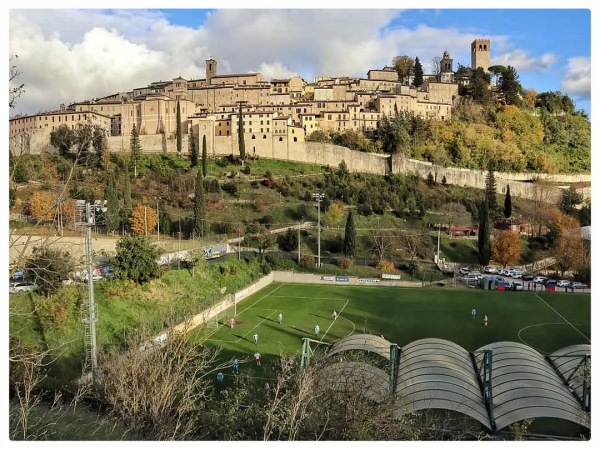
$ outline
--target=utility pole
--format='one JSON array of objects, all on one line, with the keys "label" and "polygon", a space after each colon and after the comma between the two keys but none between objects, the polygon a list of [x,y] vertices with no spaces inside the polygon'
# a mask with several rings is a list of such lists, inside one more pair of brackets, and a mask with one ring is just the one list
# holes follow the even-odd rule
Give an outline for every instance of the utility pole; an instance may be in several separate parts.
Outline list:
[{"label": "utility pole", "polygon": [[300,242],[301,238],[300,228],[301,224],[299,222],[298,229],[298,264],[300,265],[301,256],[300,252],[301,240]]},{"label": "utility pole", "polygon": [[321,202],[325,196],[323,193],[314,193],[311,197],[317,201],[318,211],[318,221],[317,225],[318,233],[318,260],[317,267],[320,268],[321,266],[321,258],[320,254],[321,240],[321,235],[320,212],[320,206]]},{"label": "utility pole", "polygon": [[145,237],[149,236],[148,235],[147,224],[147,208],[148,207],[144,206],[144,215]]},{"label": "utility pole", "polygon": [[157,241],[161,240],[160,239],[160,223],[159,206],[159,202],[157,199]]},{"label": "utility pole", "polygon": [[180,255],[181,249],[181,217],[179,217],[179,231],[178,250],[178,259],[177,257],[178,263],[178,269],[180,269],[181,253]]},{"label": "utility pole", "polygon": [[86,203],[86,221],[84,224],[86,227],[86,252],[88,280],[88,317],[83,320],[87,327],[89,332],[88,341],[85,345],[89,345],[90,350],[89,355],[91,366],[92,380],[95,385],[96,381],[97,364],[96,343],[96,334],[95,321],[96,323],[94,296],[93,279],[93,270],[92,247],[91,228],[94,223],[94,217],[91,208],[90,203]]},{"label": "utility pole", "polygon": [[238,228],[238,260],[242,259],[241,258],[241,228]]}]

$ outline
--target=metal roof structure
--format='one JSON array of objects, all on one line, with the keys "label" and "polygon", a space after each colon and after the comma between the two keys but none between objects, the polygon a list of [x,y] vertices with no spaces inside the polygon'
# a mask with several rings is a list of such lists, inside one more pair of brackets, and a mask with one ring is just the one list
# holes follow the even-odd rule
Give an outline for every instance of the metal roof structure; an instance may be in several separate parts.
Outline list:
[{"label": "metal roof structure", "polygon": [[485,425],[488,429],[492,429],[481,391],[469,352],[460,346],[447,340],[430,338],[415,341],[402,348],[398,376],[396,395],[397,402],[400,412],[418,411],[424,409],[442,409],[456,411],[471,417]]},{"label": "metal roof structure", "polygon": [[331,346],[327,354],[332,356],[345,351],[360,350],[374,353],[389,360],[388,372],[364,362],[336,362],[327,368],[327,378],[339,388],[349,389],[354,382],[367,389],[368,398],[379,403],[392,394],[400,415],[426,409],[439,409],[459,412],[474,419],[492,431],[502,430],[512,424],[530,418],[553,418],[565,420],[590,428],[589,388],[586,399],[583,373],[589,362],[591,345],[576,345],[564,348],[545,357],[533,348],[518,342],[499,342],[490,344],[471,352],[452,342],[443,339],[431,338],[417,340],[401,348],[377,335],[357,334],[342,339]]},{"label": "metal roof structure", "polygon": [[377,354],[389,360],[390,358],[390,342],[384,338],[379,336],[367,334],[355,334],[341,339],[334,344],[328,351],[328,355],[331,356],[344,351],[360,350],[367,351]]}]

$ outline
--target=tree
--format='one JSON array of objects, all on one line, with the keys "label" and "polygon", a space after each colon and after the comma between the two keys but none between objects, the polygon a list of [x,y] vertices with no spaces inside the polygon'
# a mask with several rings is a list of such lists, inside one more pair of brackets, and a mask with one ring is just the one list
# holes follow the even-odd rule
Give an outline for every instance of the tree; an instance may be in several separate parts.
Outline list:
[{"label": "tree", "polygon": [[107,231],[112,232],[118,229],[120,220],[119,213],[119,200],[114,173],[113,171],[110,171],[107,176],[106,181],[105,194],[105,198],[107,201],[107,210],[105,214],[105,224]]},{"label": "tree", "polygon": [[91,151],[93,147],[94,137],[94,127],[89,123],[84,123],[82,124],[78,124],[74,131],[74,143],[77,149],[76,156],[78,161],[82,161],[87,166],[90,161]]},{"label": "tree", "polygon": [[265,252],[270,248],[276,243],[276,235],[272,234],[263,226],[261,226],[256,234],[245,238],[244,241],[244,246],[251,247],[256,247],[261,257],[261,261],[264,262]]},{"label": "tree", "polygon": [[400,55],[402,56],[397,56],[393,58],[393,66],[397,73],[398,73],[398,77],[401,83],[404,83],[405,78],[409,75],[414,65],[414,59],[406,55]]},{"label": "tree", "polygon": [[498,262],[504,267],[511,263],[519,261],[522,251],[522,242],[518,233],[509,229],[508,231],[500,231],[496,232],[492,244],[492,259]]},{"label": "tree", "polygon": [[191,130],[189,134],[188,146],[188,150],[190,157],[190,166],[195,168],[198,164],[198,152],[195,134],[194,134],[192,130]]},{"label": "tree", "polygon": [[510,191],[510,187],[511,186],[507,185],[504,203],[504,208],[503,212],[506,219],[510,218],[512,214],[512,203]]},{"label": "tree", "polygon": [[32,252],[25,264],[25,270],[27,278],[32,279],[39,288],[38,290],[42,295],[49,296],[53,295],[63,286],[62,281],[68,278],[71,273],[75,270],[75,262],[69,253],[59,249],[50,248],[46,246],[34,247]]},{"label": "tree", "polygon": [[416,258],[427,259],[431,257],[433,253],[433,244],[428,230],[421,224],[417,227],[402,230],[398,235],[397,240],[398,246],[409,256],[411,260],[415,260]]},{"label": "tree", "polygon": [[561,273],[561,277],[564,277],[564,273],[569,270],[574,268],[578,268],[583,265],[586,259],[586,247],[584,241],[581,236],[578,228],[562,233],[555,242],[550,253],[555,259],[557,265]]},{"label": "tree", "polygon": [[182,147],[182,131],[181,116],[180,105],[179,100],[177,100],[176,107],[176,147],[177,155],[179,156],[181,155]]},{"label": "tree", "polygon": [[423,68],[421,63],[418,57],[415,57],[414,68],[414,76],[412,85],[417,88],[421,87],[423,83],[424,79],[423,78]]},{"label": "tree", "polygon": [[242,110],[242,106],[241,101],[239,105],[238,124],[238,146],[241,160],[244,161],[245,159],[245,151],[244,130],[244,126]]},{"label": "tree", "polygon": [[17,65],[12,61],[18,59],[18,55],[11,55],[9,58],[10,69],[9,74],[9,108],[14,108],[16,105],[16,101],[21,95],[24,91],[24,84],[22,83],[19,85],[14,85],[13,82],[21,73],[18,69]]},{"label": "tree", "polygon": [[343,253],[346,257],[350,258],[354,257],[356,246],[356,231],[354,223],[353,215],[353,211],[349,210],[346,222],[345,229],[343,248]]},{"label": "tree", "polygon": [[441,62],[442,58],[438,56],[432,58],[431,63],[431,69],[433,74],[437,76],[441,73]]},{"label": "tree", "polygon": [[204,221],[206,217],[205,195],[204,190],[204,181],[202,170],[198,170],[196,176],[195,184],[194,207],[194,233],[198,236],[204,236]]},{"label": "tree", "polygon": [[56,211],[56,200],[54,194],[49,191],[33,191],[27,205],[28,212],[36,219],[38,223],[43,223],[53,221]]},{"label": "tree", "polygon": [[583,194],[578,192],[574,185],[570,185],[568,189],[562,190],[560,198],[558,204],[559,209],[564,213],[569,215],[576,216],[578,211],[576,207],[583,202]]},{"label": "tree", "polygon": [[497,85],[499,80],[500,80],[502,75],[507,69],[505,66],[501,65],[493,65],[488,68],[491,77],[494,77],[495,81],[496,86]]},{"label": "tree", "polygon": [[135,123],[133,125],[131,134],[130,143],[131,161],[134,166],[134,177],[138,178],[137,177],[137,164],[142,152],[139,136]]},{"label": "tree", "polygon": [[485,194],[490,211],[495,214],[498,208],[496,193],[496,182],[493,165],[490,161],[488,164],[488,169],[485,182]]},{"label": "tree", "polygon": [[508,65],[505,71],[503,71],[500,77],[500,91],[503,93],[506,104],[520,106],[521,102],[521,94],[522,88],[519,82],[519,77],[514,67]]},{"label": "tree", "polygon": [[489,206],[487,197],[484,197],[481,204],[479,221],[478,240],[478,260],[480,265],[487,266],[491,258],[490,233],[490,217]]},{"label": "tree", "polygon": [[53,147],[57,148],[60,156],[65,157],[70,153],[71,148],[74,143],[75,138],[74,131],[66,125],[61,125],[55,130],[50,133],[50,142]]},{"label": "tree", "polygon": [[297,230],[289,228],[285,233],[280,235],[278,239],[278,243],[280,247],[283,251],[295,251],[298,247],[298,239]]},{"label": "tree", "polygon": [[124,178],[123,197],[123,209],[121,212],[122,215],[121,218],[124,223],[127,223],[132,211],[132,199],[131,192],[130,175],[128,169],[128,164],[126,160],[124,163]]},{"label": "tree", "polygon": [[154,278],[158,278],[160,273],[157,260],[160,255],[160,250],[151,244],[149,240],[143,235],[137,236],[125,236],[118,240],[116,244],[116,255],[114,259],[114,274],[115,278],[123,280],[131,280],[139,284],[145,283]]},{"label": "tree", "polygon": [[206,135],[203,135],[202,150],[202,172],[204,177],[208,176],[207,175],[207,163],[208,165],[207,157],[207,148]]},{"label": "tree", "polygon": [[152,231],[156,227],[157,219],[156,211],[152,208],[139,204],[132,211],[130,219],[130,227],[133,233],[137,235],[146,235]]},{"label": "tree", "polygon": [[490,82],[490,75],[484,71],[482,67],[479,67],[471,72],[471,77],[466,94],[471,96],[475,102],[486,106],[492,103],[493,99],[493,94],[489,88]]},{"label": "tree", "polygon": [[109,161],[108,154],[108,144],[105,129],[98,125],[94,125],[93,127],[92,146],[96,154],[96,160],[98,168],[106,167]]},{"label": "tree", "polygon": [[325,223],[329,225],[333,225],[337,224],[342,220],[344,212],[344,204],[339,200],[335,200],[328,208],[324,215],[324,219]]}]

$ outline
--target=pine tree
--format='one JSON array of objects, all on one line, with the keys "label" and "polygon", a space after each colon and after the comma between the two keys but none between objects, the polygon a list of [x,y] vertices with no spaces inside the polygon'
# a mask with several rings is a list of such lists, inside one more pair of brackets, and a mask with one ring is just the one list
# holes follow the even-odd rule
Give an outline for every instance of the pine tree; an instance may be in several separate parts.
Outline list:
[{"label": "pine tree", "polygon": [[189,142],[188,151],[190,155],[190,159],[191,167],[196,167],[198,164],[198,152],[195,135],[194,135],[193,131],[189,133]]},{"label": "pine tree", "polygon": [[179,156],[181,155],[182,147],[182,132],[181,119],[180,104],[178,99],[176,106],[176,145],[177,155]]},{"label": "pine tree", "polygon": [[136,127],[134,123],[131,134],[130,143],[131,161],[134,166],[134,177],[137,177],[137,164],[140,157],[142,151],[138,132]]},{"label": "pine tree", "polygon": [[493,164],[490,162],[488,165],[488,171],[486,176],[485,187],[485,194],[488,204],[489,209],[494,215],[498,209],[497,199],[496,194],[496,181],[493,168]]},{"label": "pine tree", "polygon": [[421,63],[418,57],[415,58],[414,67],[414,74],[413,83],[412,83],[414,87],[418,88],[422,85],[424,80],[423,77],[423,68]]},{"label": "pine tree", "polygon": [[353,216],[353,212],[351,209],[348,214],[345,229],[344,241],[343,248],[343,252],[345,256],[351,258],[354,256],[356,244],[356,232],[354,224]]},{"label": "pine tree", "polygon": [[197,236],[204,236],[204,221],[206,212],[204,190],[204,186],[203,184],[204,180],[203,175],[201,170],[198,169],[195,184],[194,209],[194,231]]},{"label": "pine tree", "polygon": [[511,186],[507,185],[504,203],[504,215],[507,219],[511,217],[512,213],[512,203],[510,191],[510,187]]},{"label": "pine tree", "polygon": [[118,229],[120,220],[119,213],[119,201],[117,188],[113,171],[110,171],[107,176],[105,191],[105,198],[107,201],[107,210],[105,216],[105,224],[107,231],[112,232]]},{"label": "pine tree", "polygon": [[484,196],[480,209],[478,240],[478,261],[480,265],[487,266],[491,258],[490,225],[490,211],[487,197]]},{"label": "pine tree", "polygon": [[244,161],[245,159],[245,148],[244,133],[243,120],[242,109],[242,105],[241,102],[239,106],[238,125],[238,144],[240,156],[241,160]]},{"label": "pine tree", "polygon": [[504,95],[505,104],[519,106],[521,103],[521,94],[522,88],[519,82],[519,77],[514,67],[508,65],[505,71],[503,71],[500,77],[500,89]]},{"label": "pine tree", "polygon": [[202,150],[202,168],[203,176],[206,177],[207,175],[207,150],[206,135],[203,135]]}]

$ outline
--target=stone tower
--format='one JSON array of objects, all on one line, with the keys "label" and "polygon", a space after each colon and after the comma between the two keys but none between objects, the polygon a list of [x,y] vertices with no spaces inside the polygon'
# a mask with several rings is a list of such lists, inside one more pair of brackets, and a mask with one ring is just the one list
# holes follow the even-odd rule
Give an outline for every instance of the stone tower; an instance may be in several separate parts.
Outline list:
[{"label": "stone tower", "polygon": [[472,42],[471,47],[471,68],[474,70],[481,66],[487,73],[491,64],[490,59],[491,44],[489,39],[477,39]]},{"label": "stone tower", "polygon": [[212,77],[216,76],[217,74],[217,61],[211,58],[205,61],[206,65],[206,84],[210,86]]},{"label": "stone tower", "polygon": [[443,56],[440,62],[440,66],[439,81],[443,83],[452,83],[454,77],[453,64],[453,60],[450,56],[449,52],[447,50],[443,52]]}]

